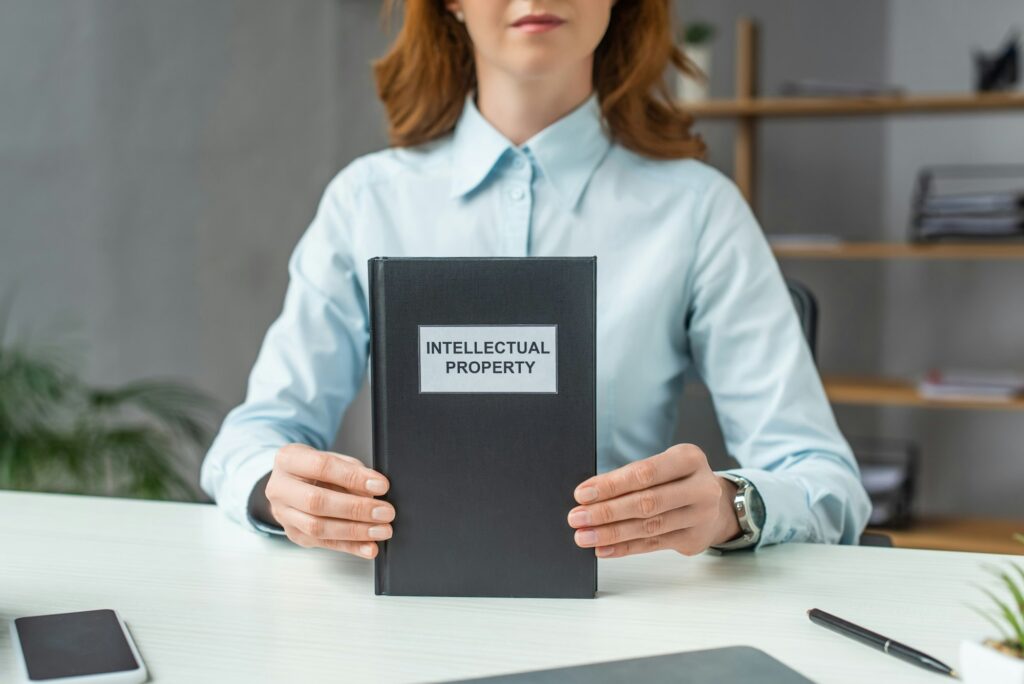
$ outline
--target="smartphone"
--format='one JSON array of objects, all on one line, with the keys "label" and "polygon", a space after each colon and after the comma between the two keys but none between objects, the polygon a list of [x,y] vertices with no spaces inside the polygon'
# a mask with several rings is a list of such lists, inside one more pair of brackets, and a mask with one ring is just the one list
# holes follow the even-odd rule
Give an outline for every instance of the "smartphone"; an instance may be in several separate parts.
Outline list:
[{"label": "smartphone", "polygon": [[10,623],[15,658],[19,665],[23,682],[48,682],[54,684],[138,684],[147,680],[147,671],[136,647],[121,617],[113,610],[108,609],[16,618]]}]

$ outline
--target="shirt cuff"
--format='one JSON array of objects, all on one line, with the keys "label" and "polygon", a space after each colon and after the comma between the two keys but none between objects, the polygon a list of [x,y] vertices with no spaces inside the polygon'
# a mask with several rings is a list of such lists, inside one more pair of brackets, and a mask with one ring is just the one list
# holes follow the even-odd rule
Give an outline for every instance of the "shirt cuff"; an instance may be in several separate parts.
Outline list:
[{"label": "shirt cuff", "polygon": [[[272,518],[266,498],[265,491],[267,476],[273,471],[269,471],[253,485],[249,495],[247,507],[247,519],[251,526],[257,530],[266,533],[276,535],[285,535],[282,525],[265,522],[267,518]],[[262,512],[262,516],[258,514]]]},{"label": "shirt cuff", "polygon": [[250,515],[249,518],[249,522],[256,531],[262,532],[270,535],[283,536],[286,534],[282,527],[274,527],[266,524]]},{"label": "shirt cuff", "polygon": [[[267,473],[272,470],[277,448],[263,450],[251,455],[231,475],[222,494],[224,500],[217,500],[229,518],[241,524],[249,530],[266,534],[276,532],[273,528],[252,517],[249,506],[253,490]],[[284,534],[282,529],[278,534]]]}]

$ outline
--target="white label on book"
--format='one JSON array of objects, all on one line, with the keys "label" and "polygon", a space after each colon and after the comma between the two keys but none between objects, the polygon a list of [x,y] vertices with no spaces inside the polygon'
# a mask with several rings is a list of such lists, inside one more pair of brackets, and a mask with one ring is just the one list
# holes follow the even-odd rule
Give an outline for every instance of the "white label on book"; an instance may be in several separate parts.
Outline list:
[{"label": "white label on book", "polygon": [[557,393],[557,325],[527,325],[418,325],[420,393]]}]

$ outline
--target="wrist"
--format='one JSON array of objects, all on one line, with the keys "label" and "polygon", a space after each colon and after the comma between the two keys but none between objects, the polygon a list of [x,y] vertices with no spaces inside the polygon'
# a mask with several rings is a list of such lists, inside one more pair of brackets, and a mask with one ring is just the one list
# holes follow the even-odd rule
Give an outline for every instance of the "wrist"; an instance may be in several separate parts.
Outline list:
[{"label": "wrist", "polygon": [[711,545],[722,544],[740,537],[742,533],[734,504],[734,500],[738,489],[735,483],[725,478],[716,475],[721,487],[722,492],[719,501],[719,527]]}]

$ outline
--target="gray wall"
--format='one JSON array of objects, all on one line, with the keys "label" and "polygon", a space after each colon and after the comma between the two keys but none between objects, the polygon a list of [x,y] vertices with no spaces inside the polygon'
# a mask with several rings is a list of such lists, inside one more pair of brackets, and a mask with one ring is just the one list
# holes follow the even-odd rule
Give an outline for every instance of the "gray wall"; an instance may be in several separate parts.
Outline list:
[{"label": "gray wall", "polygon": [[[286,283],[286,260],[330,177],[355,156],[387,145],[368,65],[384,48],[376,1],[314,0],[294,4],[263,0],[184,0],[165,2],[0,0],[0,278],[0,293],[17,287],[16,322],[61,338],[72,321],[87,376],[102,384],[155,375],[189,379],[219,398],[225,411],[239,401],[264,332],[279,310]],[[682,15],[710,19],[720,27],[712,74],[714,95],[732,94],[733,22],[741,12],[758,18],[762,31],[761,93],[776,93],[782,80],[798,76],[898,82],[916,89],[954,90],[968,87],[968,47],[997,43],[1010,23],[1023,24],[1019,1],[868,0],[864,2],[677,0]],[[972,117],[774,121],[763,124],[759,162],[761,219],[768,233],[833,232],[855,240],[903,235],[911,178],[920,164],[936,161],[1000,160],[1022,152],[1006,144],[1006,135],[1023,133],[1010,114]],[[1012,289],[1022,283],[1019,265],[786,262],[784,271],[811,284],[823,305],[819,363],[827,372],[911,374],[932,363],[1021,365],[1019,340],[1024,339],[1024,321]],[[1007,494],[1024,480],[1019,414],[837,407],[841,426],[851,435],[879,433],[919,438],[926,449],[923,510],[1020,514]],[[726,461],[708,399],[686,396],[677,437],[703,445],[718,465]],[[366,386],[344,420],[337,449],[365,458],[370,454]],[[711,163],[731,172],[731,124],[710,122],[700,126],[711,145]],[[949,311],[962,311],[964,325],[950,326]]]},{"label": "gray wall", "polygon": [[282,3],[271,0],[186,0],[158,2],[0,0],[0,287],[0,293],[16,290],[15,323],[39,340],[66,339],[79,354],[87,378],[107,385],[139,377],[166,376],[187,379],[219,398],[225,411],[240,400],[263,333],[279,310],[287,280],[286,258],[311,218],[325,183],[351,158],[387,144],[380,110],[370,79],[368,60],[384,48],[384,37],[377,29],[378,4],[357,0]]},{"label": "gray wall", "polygon": [[[888,298],[882,311],[884,371],[893,374],[916,374],[933,365],[960,367],[1024,369],[1024,265],[1019,261],[991,262],[950,262],[892,263],[886,268],[884,286]],[[925,465],[921,509],[944,513],[966,510],[979,513],[1024,516],[1024,420],[1019,412],[989,411],[928,411],[892,410],[885,415],[885,433],[915,435],[922,444]],[[961,91],[973,88],[970,51],[980,48],[990,50],[1003,41],[1012,25],[1024,30],[1024,4],[1018,0],[987,0],[967,3],[954,0],[897,0],[889,8],[889,79],[918,91]],[[897,239],[905,234],[914,177],[921,166],[945,163],[1024,163],[1024,116],[1019,112],[890,118],[886,123],[884,172],[886,180],[882,229],[889,238]]]}]

